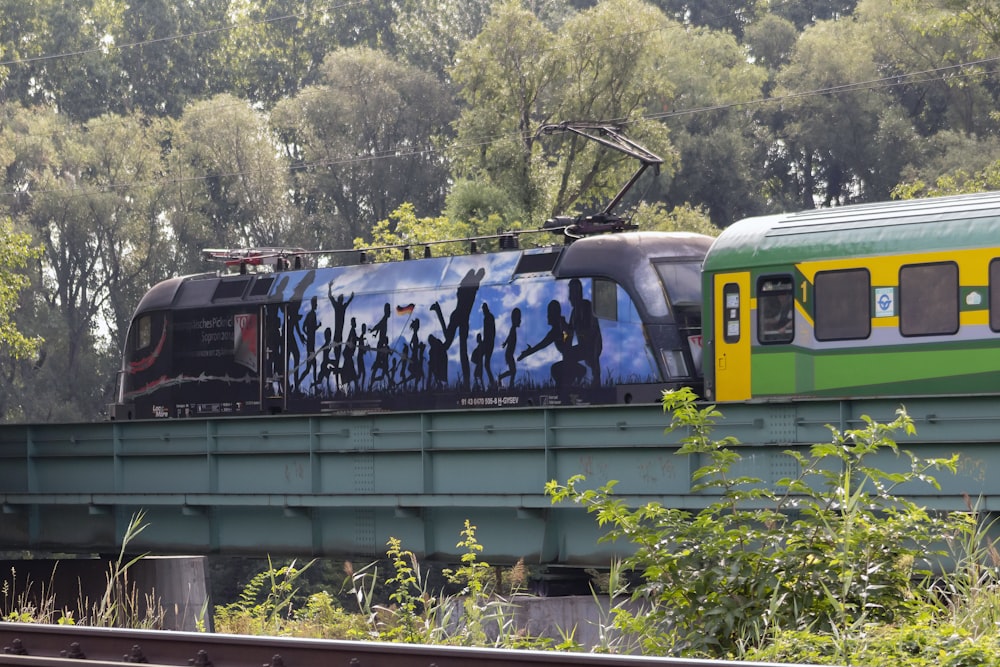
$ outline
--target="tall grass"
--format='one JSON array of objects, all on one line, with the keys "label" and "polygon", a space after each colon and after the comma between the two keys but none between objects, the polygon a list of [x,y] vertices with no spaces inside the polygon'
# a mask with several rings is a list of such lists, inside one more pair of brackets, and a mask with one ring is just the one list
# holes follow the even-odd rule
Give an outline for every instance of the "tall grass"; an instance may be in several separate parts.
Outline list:
[{"label": "tall grass", "polygon": [[11,567],[9,579],[5,577],[0,585],[2,620],[17,622],[72,624],[104,627],[122,627],[158,629],[163,627],[165,611],[155,590],[141,593],[131,575],[134,567],[144,556],[127,557],[128,546],[148,525],[143,523],[146,514],[141,511],[132,515],[124,533],[120,550],[116,559],[108,563],[103,591],[97,599],[92,600],[84,593],[85,585],[78,577],[75,607],[59,606],[55,582],[59,562],[54,565],[48,582],[34,582],[29,575],[20,582],[16,567]]}]

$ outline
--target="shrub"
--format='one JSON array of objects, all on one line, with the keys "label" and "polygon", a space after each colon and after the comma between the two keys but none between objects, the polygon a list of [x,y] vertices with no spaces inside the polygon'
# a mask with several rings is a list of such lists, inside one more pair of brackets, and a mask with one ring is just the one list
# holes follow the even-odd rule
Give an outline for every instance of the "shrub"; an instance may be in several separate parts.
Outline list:
[{"label": "shrub", "polygon": [[[932,470],[954,470],[958,459],[925,459],[898,448],[892,437],[896,431],[913,432],[912,422],[901,409],[893,423],[883,425],[866,418],[864,428],[842,432],[832,428],[832,442],[812,446],[807,453],[787,451],[798,463],[798,474],[769,486],[759,479],[735,474],[741,457],[734,438],[710,438],[718,412],[715,406],[699,407],[690,389],[664,393],[664,409],[674,412],[669,429],[687,429],[677,454],[697,457],[706,463],[693,474],[692,493],[710,494],[715,499],[697,513],[650,503],[634,508],[612,496],[614,481],[597,489],[583,489],[583,476],[571,477],[565,485],[552,481],[546,487],[554,502],[572,501],[584,505],[607,530],[605,540],[629,539],[637,548],[622,564],[642,577],[632,594],[638,612],[620,605],[613,608],[613,623],[625,638],[620,649],[659,655],[741,656],[784,632],[807,630],[830,637],[843,645],[835,653],[845,655],[847,640],[872,623],[891,623],[914,618],[930,606],[922,590],[911,585],[914,577],[929,576],[930,559],[939,554],[946,539],[969,530],[967,522],[934,515],[894,492],[901,483],[922,482],[937,487]],[[903,472],[886,472],[869,463],[874,455],[888,452],[904,458]]]}]

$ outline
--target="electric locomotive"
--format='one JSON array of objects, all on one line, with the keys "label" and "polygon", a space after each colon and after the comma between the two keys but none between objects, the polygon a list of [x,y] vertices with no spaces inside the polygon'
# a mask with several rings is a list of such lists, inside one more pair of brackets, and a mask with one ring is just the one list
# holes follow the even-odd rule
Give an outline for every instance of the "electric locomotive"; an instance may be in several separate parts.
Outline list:
[{"label": "electric locomotive", "polygon": [[[310,267],[307,252],[275,249],[226,254],[245,269],[230,275],[215,272],[169,279],[153,287],[138,304],[128,332],[116,401],[111,407],[114,419],[172,418],[194,416],[516,407],[520,406],[656,402],[665,388],[700,384],[700,268],[712,238],[692,233],[625,232],[585,236],[565,245],[520,250],[515,236],[505,236],[501,251],[334,267]],[[246,270],[248,260],[273,269],[256,272]]]},{"label": "electric locomotive", "polygon": [[1000,193],[977,194],[848,206],[745,219],[722,231],[704,262],[705,396],[712,401],[784,401],[813,398],[846,398],[997,394],[1000,387]]},{"label": "electric locomotive", "polygon": [[[662,159],[625,137],[616,125],[574,121],[540,127],[539,134],[565,132],[623,153],[639,161],[639,169],[604,209],[592,215],[554,218],[541,230],[563,235],[563,245],[521,250],[517,233],[498,234],[499,252],[477,253],[478,239],[469,239],[469,255],[432,258],[430,244],[424,244],[424,258],[411,260],[408,247],[401,262],[368,263],[369,252],[360,251],[353,266],[307,267],[314,253],[276,248],[207,252],[242,269],[236,276],[212,273],[169,279],[153,287],[140,301],[127,334],[116,400],[108,409],[113,419],[175,418],[189,416],[518,407],[523,406],[657,402],[666,388],[701,385],[701,263],[713,239],[699,234],[642,232],[612,211],[647,168],[659,169]],[[253,266],[272,270],[250,273]]]}]

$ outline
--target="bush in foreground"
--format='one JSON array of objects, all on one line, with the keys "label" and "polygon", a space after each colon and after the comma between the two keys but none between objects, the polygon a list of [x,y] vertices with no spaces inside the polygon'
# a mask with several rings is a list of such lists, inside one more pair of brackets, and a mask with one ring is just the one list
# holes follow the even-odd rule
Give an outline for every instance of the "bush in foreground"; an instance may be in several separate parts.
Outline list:
[{"label": "bush in foreground", "polygon": [[[807,452],[787,451],[797,464],[798,474],[771,484],[740,473],[742,459],[734,439],[712,440],[711,433],[719,413],[714,406],[699,407],[693,392],[682,390],[664,395],[664,408],[674,414],[669,428],[688,431],[677,454],[695,456],[705,464],[695,472],[692,492],[713,498],[705,509],[695,512],[649,503],[634,509],[612,495],[614,483],[588,490],[581,475],[546,487],[554,502],[576,502],[586,507],[607,530],[606,540],[630,540],[637,549],[621,566],[642,576],[631,596],[639,611],[615,607],[612,620],[618,634],[607,650],[662,655],[741,657],[797,632],[808,632],[821,646],[831,646],[834,659],[843,662],[872,627],[905,626],[920,619],[941,618],[943,601],[933,587],[913,585],[915,580],[929,581],[947,544],[973,543],[977,526],[962,514],[936,516],[896,493],[901,484],[939,486],[931,473],[941,470],[955,471],[957,459],[922,459],[896,446],[895,432],[913,433],[913,423],[902,410],[891,424],[880,424],[866,418],[864,428],[841,432],[833,428],[831,443],[813,445]],[[890,452],[903,462],[891,473],[873,464],[891,462]]]}]

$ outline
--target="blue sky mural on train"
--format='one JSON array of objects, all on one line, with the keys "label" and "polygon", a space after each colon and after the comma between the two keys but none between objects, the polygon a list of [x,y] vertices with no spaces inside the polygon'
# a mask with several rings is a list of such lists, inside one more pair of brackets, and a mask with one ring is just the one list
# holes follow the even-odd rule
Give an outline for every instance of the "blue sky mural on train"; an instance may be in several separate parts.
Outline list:
[{"label": "blue sky mural on train", "polygon": [[[320,398],[372,397],[431,392],[455,392],[456,407],[466,404],[458,397],[486,393],[500,395],[552,390],[554,400],[569,391],[581,397],[598,388],[626,382],[652,382],[658,380],[656,365],[647,347],[638,315],[624,291],[617,286],[617,319],[597,319],[593,306],[593,279],[555,280],[549,272],[515,274],[515,268],[523,253],[504,252],[284,273],[274,283],[272,297],[289,304],[283,313],[271,306],[266,319],[268,350],[264,373],[273,390]],[[279,349],[287,340],[288,350]]]}]

